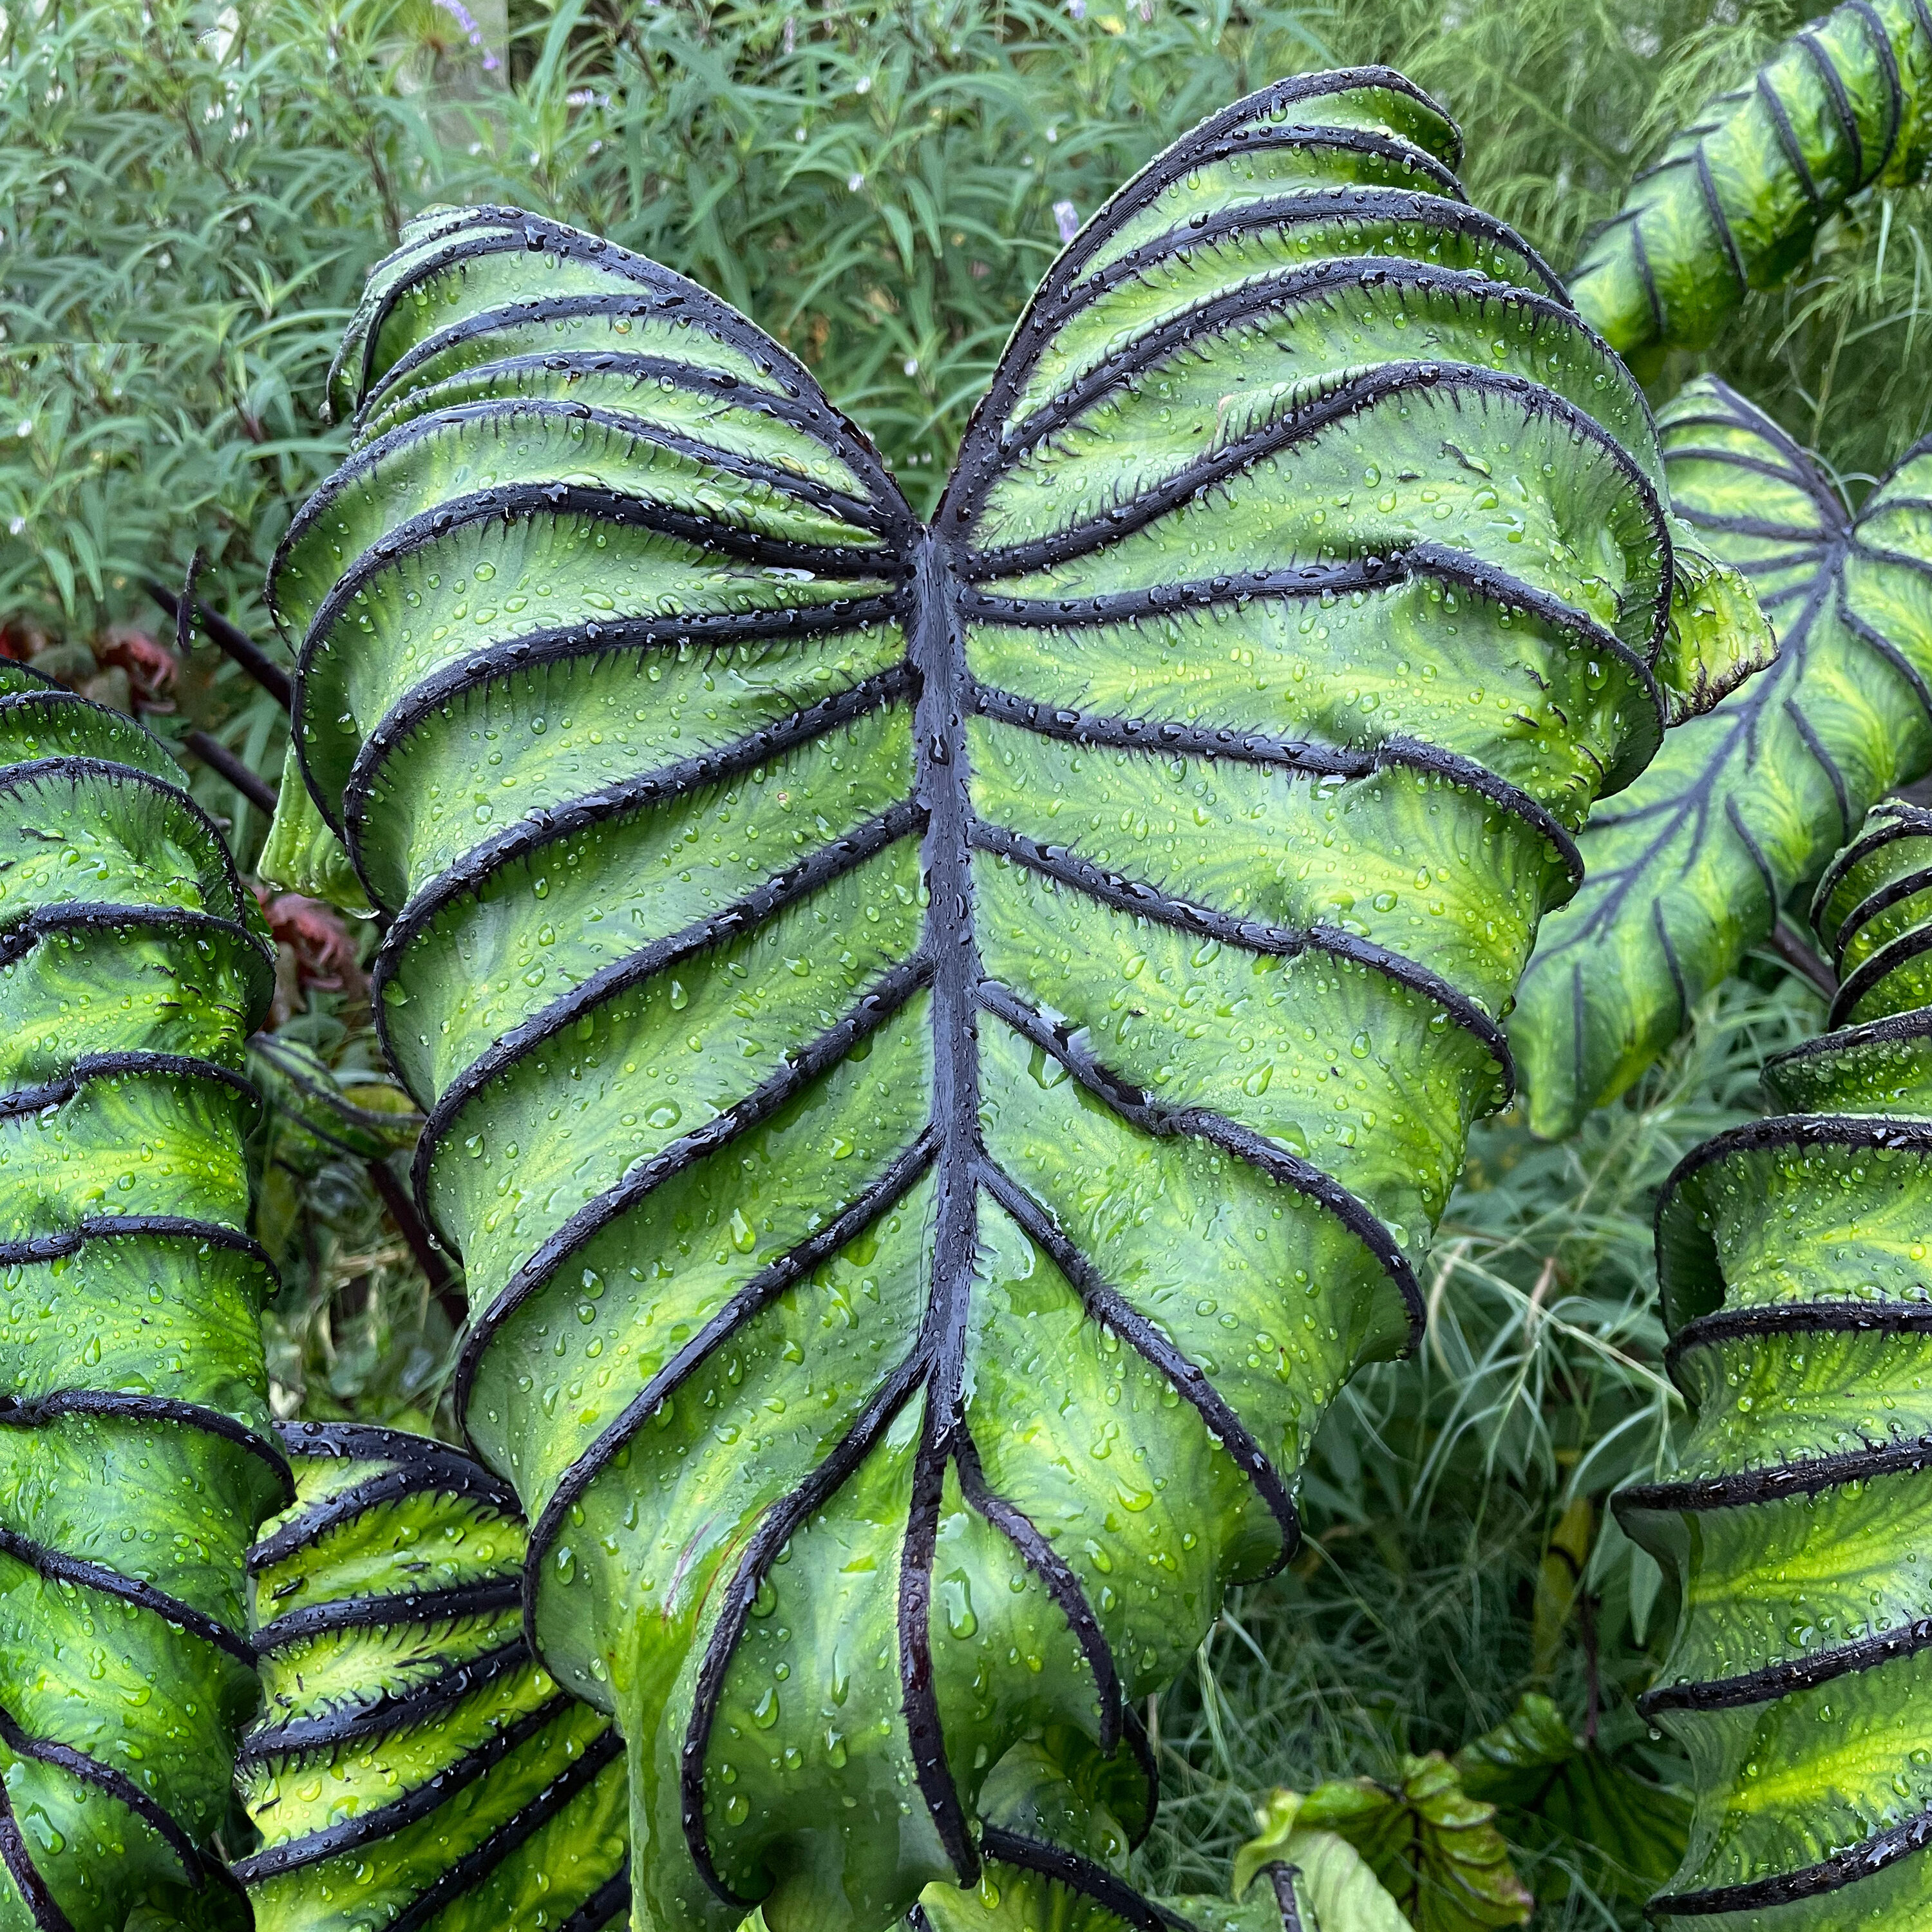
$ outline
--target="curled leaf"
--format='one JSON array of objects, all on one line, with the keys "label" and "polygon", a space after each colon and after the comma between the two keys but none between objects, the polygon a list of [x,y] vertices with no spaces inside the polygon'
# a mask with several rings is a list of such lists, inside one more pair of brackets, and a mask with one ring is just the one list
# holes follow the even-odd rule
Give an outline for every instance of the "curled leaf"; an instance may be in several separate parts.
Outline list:
[{"label": "curled leaf", "polygon": [[1657,670],[1666,700],[1667,725],[1674,728],[1709,711],[1750,677],[1773,664],[1779,650],[1775,636],[1743,573],[1702,549],[1684,528],[1673,544],[1675,566],[1668,640]]},{"label": "curled leaf", "polygon": [[1712,341],[1751,290],[1774,286],[1804,262],[1821,226],[1856,194],[1876,181],[1911,179],[1932,151],[1932,13],[1921,0],[1852,0],[1790,38],[1750,79],[1703,104],[1654,165],[1645,170],[1570,279],[1580,313],[1627,358],[1670,346],[1699,348]]},{"label": "curled leaf", "polygon": [[326,822],[303,784],[292,742],[286,753],[276,808],[256,870],[263,882],[282,891],[318,900],[357,917],[367,917],[374,910],[338,836]]}]

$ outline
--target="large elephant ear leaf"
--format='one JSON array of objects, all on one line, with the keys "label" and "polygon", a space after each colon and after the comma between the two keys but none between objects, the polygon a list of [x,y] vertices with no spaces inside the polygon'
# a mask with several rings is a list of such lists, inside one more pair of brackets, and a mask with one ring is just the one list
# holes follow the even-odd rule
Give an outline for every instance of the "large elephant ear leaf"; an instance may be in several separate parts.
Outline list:
[{"label": "large elephant ear leaf", "polygon": [[1132,1706],[1186,1666],[1228,1585],[1279,1566],[1296,1535],[1290,1486],[1324,1408],[1357,1364],[1400,1350],[1420,1318],[1414,1269],[1461,1165],[1467,1126],[1510,1085],[1499,1024],[1542,911],[1574,887],[1574,830],[1655,748],[1674,561],[1643,398],[1520,241],[1460,199],[1450,124],[1400,78],[1379,70],[1286,82],[1219,115],[1125,188],[1060,258],[1016,332],[932,528],[920,529],[869,448],[789,356],[703,290],[590,236],[502,209],[434,216],[375,273],[342,364],[356,452],[291,526],[273,593],[299,650],[296,742],[311,794],[391,921],[374,976],[388,1047],[429,1117],[416,1166],[424,1202],[464,1256],[475,1318],[458,1378],[465,1427],[532,1514],[529,1612],[548,1667],[620,1719],[629,1751],[641,1917],[728,1932],[758,1901],[775,1932],[887,1926],[932,1882],[978,1882],[986,1781],[1023,1739],[1050,1733],[1065,1777],[1150,1779]]},{"label": "large elephant ear leaf", "polygon": [[1851,515],[1803,451],[1761,412],[1713,378],[1689,386],[1659,417],[1672,506],[1706,548],[1744,574],[1778,637],[1778,659],[1706,715],[1670,732],[1651,768],[1580,836],[1588,878],[1579,896],[1545,924],[1510,1025],[1536,1131],[1557,1136],[1628,1088],[1678,1036],[1700,998],[1730,975],[1748,949],[1766,939],[1790,895],[1814,879],[1875,799],[1932,769],[1932,444],[1916,447]]},{"label": "large elephant ear leaf", "polygon": [[1615,1499],[1625,1528],[1676,1574],[1683,1611],[1670,1651],[1638,1708],[1684,1748],[1694,1806],[1683,1860],[1649,1911],[1666,1924],[1799,1932],[1839,1926],[1910,1932],[1932,1922],[1932,1772],[1924,1714],[1932,1690],[1932,1594],[1924,1560],[1932,1506],[1932,1321],[1928,1321],[1925,1236],[1932,1179],[1932,981],[1921,963],[1932,948],[1932,812],[1882,805],[1828,873],[1816,904],[1816,929],[1846,975],[1833,1029],[1767,1061],[1762,1080],[1774,1112],[1694,1148],[1666,1180],[1658,1205],[1658,1258],[1671,1371],[1691,1413],[1675,1468]]},{"label": "large elephant ear leaf", "polygon": [[1713,341],[1750,290],[1776,285],[1804,262],[1822,226],[1858,192],[1876,182],[1911,180],[1932,154],[1932,10],[1925,0],[1853,0],[1792,36],[1746,83],[1708,102],[1655,164],[1638,177],[1618,214],[1596,238],[1570,280],[1579,311],[1622,353],[1634,358],[1669,347],[1700,348]]},{"label": "large elephant ear leaf", "polygon": [[628,1924],[628,1829],[622,1750],[608,1718],[562,1691],[532,1658],[522,1625],[520,1581],[526,1532],[513,1492],[465,1454],[426,1438],[361,1426],[293,1424],[282,1431],[296,1471],[297,1498],[250,1553],[255,1644],[260,1657],[264,1712],[246,1738],[238,1768],[241,1794],[264,1842],[236,1866],[260,1932],[351,1932],[376,1924],[401,1932],[460,1932],[479,1927],[549,1927],[558,1932],[597,1932]]},{"label": "large elephant ear leaf", "polygon": [[115,1932],[145,1916],[234,1927],[246,1920],[214,1844],[228,1816],[233,1748],[255,1694],[242,1599],[243,1554],[260,1519],[286,1496],[289,1471],[272,1434],[259,1314],[274,1275],[248,1227],[247,1132],[255,1100],[242,1074],[244,1038],[272,997],[274,959],[254,899],[166,751],[141,728],[11,663],[0,664],[0,1331],[8,1366],[0,1435],[0,1923],[41,1932]]}]

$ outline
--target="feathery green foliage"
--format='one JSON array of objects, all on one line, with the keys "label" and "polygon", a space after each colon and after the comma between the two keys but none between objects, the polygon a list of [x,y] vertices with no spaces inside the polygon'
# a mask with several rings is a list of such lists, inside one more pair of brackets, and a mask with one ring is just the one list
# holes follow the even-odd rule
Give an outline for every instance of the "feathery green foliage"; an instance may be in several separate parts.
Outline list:
[{"label": "feathery green foliage", "polygon": [[116,1932],[132,1912],[210,1892],[217,1922],[238,1922],[215,1840],[227,1820],[234,1740],[254,1700],[240,1587],[242,1556],[260,1520],[285,1492],[289,1472],[270,1433],[258,1312],[274,1276],[248,1228],[242,1042],[268,1003],[272,967],[254,899],[165,751],[130,719],[46,684],[19,666],[0,665],[0,1252],[8,1388],[0,1413],[0,1898],[8,1923],[57,1932]]},{"label": "feathery green foliage", "polygon": [[[1448,17],[1434,0],[1274,0],[1238,11],[1190,0],[1095,0],[1076,9],[1034,0],[844,0],[830,8],[755,0],[618,10],[514,4],[512,43],[490,73],[430,0],[244,0],[220,18],[194,0],[63,0],[10,10],[0,34],[1,389],[28,433],[0,436],[0,610],[88,627],[136,607],[143,574],[177,578],[197,542],[209,551],[213,601],[247,622],[285,512],[340,454],[341,436],[315,422],[310,399],[364,272],[428,202],[496,200],[583,224],[715,288],[800,354],[840,405],[862,413],[916,507],[928,506],[1012,321],[1058,244],[1056,208],[1084,216],[1135,166],[1215,104],[1298,69],[1382,60],[1437,92],[1473,130],[1470,190],[1564,268],[1644,162],[1711,90],[1743,80],[1806,13],[1792,0],[1480,0]],[[1852,199],[1820,238],[1820,274],[1753,298],[1721,346],[1721,369],[1842,468],[1881,469],[1932,422],[1910,369],[1927,272],[1921,191],[1883,187]]]},{"label": "feathery green foliage", "polygon": [[1686,1606],[1670,1656],[1644,1707],[1688,1747],[1696,1804],[1687,1857],[1656,1909],[1684,1922],[1758,1928],[1918,1925],[1928,1910],[1932,1789],[1922,1719],[1929,1601],[1924,1574],[1924,1199],[1932,1012],[1914,963],[1927,944],[1925,887],[1932,878],[1932,814],[1891,803],[1878,807],[1820,890],[1817,926],[1844,971],[1883,960],[1863,992],[1841,996],[1832,1018],[1862,1017],[1773,1059],[1764,1077],[1778,1114],[1736,1128],[1694,1150],[1672,1176],[1659,1208],[1658,1252],[1674,1372],[1696,1414],[1671,1479],[1622,1492],[1617,1506],[1628,1529],[1683,1575]]},{"label": "feathery green foliage", "polygon": [[1747,573],[1780,636],[1779,660],[1702,717],[1673,730],[1646,772],[1580,835],[1586,880],[1576,900],[1546,923],[1509,1027],[1538,1131],[1554,1136],[1571,1132],[1588,1109],[1618,1096],[1678,1034],[1696,1002],[1769,935],[1789,896],[1810,884],[1875,800],[1932,769],[1932,448],[1920,446],[1852,513],[1790,436],[1721,383],[1692,385],[1658,418],[1673,507],[1711,548]]},{"label": "feathery green foliage", "polygon": [[430,1115],[416,1165],[424,1196],[465,1253],[475,1322],[458,1382],[464,1425],[531,1510],[536,1636],[559,1680],[621,1716],[649,1909],[694,1922],[884,1924],[932,1880],[978,1876],[970,1827],[1011,1747],[1045,1725],[1061,1776],[1139,1780],[1130,1702],[1175,1676],[1232,1580],[1280,1563],[1295,1535],[1287,1484],[1334,1388],[1420,1322],[1415,1274],[1476,1113],[1505,1081],[1497,1024],[1544,907],[1574,886],[1568,828],[1654,747],[1676,580],[1648,413],[1509,232],[1454,199],[1454,130],[1405,82],[1374,73],[1286,86],[1226,110],[1122,191],[1057,262],[982,408],[934,526],[924,531],[800,365],[701,290],[590,237],[501,209],[428,217],[372,282],[332,385],[358,412],[352,456],[291,526],[273,592],[300,654],[296,740],[310,789],[391,924],[376,977],[392,1056]]}]

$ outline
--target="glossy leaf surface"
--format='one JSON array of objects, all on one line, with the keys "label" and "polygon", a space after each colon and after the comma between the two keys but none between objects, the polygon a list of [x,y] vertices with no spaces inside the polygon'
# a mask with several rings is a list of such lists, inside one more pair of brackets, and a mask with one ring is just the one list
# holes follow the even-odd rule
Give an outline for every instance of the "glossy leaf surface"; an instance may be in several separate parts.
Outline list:
[{"label": "glossy leaf surface", "polygon": [[[1932,1012],[1911,972],[1880,978],[1855,1003],[1865,1017],[1771,1061],[1764,1082],[1780,1113],[1721,1135],[1689,1154],[1667,1184],[1659,1209],[1658,1250],[1673,1372],[1696,1418],[1672,1479],[1619,1497],[1624,1526],[1682,1576],[1686,1610],[1646,1709],[1688,1748],[1696,1804],[1686,1858],[1654,1909],[1687,1922],[1763,1929],[1859,1926],[1882,1932],[1924,1924],[1932,1904],[1932,1763],[1925,1747],[1932,1604],[1924,1555],[1932,1509],[1925,1225],[1932,1190]],[[1841,963],[1876,955],[1902,880],[1932,866],[1932,814],[1881,806],[1828,880],[1818,927]]]},{"label": "glossy leaf surface", "polygon": [[1876,182],[1911,180],[1932,154],[1932,10],[1925,0],[1852,0],[1793,34],[1747,82],[1710,100],[1633,185],[1619,212],[1596,238],[1570,278],[1570,292],[1582,316],[1626,356],[1666,347],[1700,348],[1713,341],[1750,290],[1776,285],[1804,262],[1820,228],[1856,193]]},{"label": "glossy leaf surface", "polygon": [[983,1788],[1023,1739],[1050,1734],[1065,1778],[1145,1780],[1132,1705],[1183,1667],[1232,1581],[1270,1573],[1292,1547],[1294,1475],[1324,1407],[1357,1364],[1400,1350],[1420,1319],[1414,1275],[1477,1115],[1508,1089],[1498,1024],[1543,910],[1574,886],[1573,830],[1655,746],[1674,566],[1643,399],[1522,242],[1460,199],[1454,128],[1399,77],[1374,71],[1288,82],[1227,110],[1129,184],[1062,255],[1018,329],[932,527],[920,528],[868,446],[783,351],[699,289],[594,238],[502,209],[426,217],[371,280],[333,392],[360,413],[356,453],[294,522],[272,587],[300,661],[296,737],[310,792],[392,922],[376,972],[387,1045],[428,1116],[417,1179],[464,1263],[476,1320],[458,1378],[465,1426],[532,1514],[531,1627],[559,1681],[614,1712],[628,1742],[640,1899],[656,1919],[728,1930],[759,1900],[775,1931],[888,1924],[932,1881],[978,1882]]},{"label": "glossy leaf surface", "polygon": [[1593,818],[1579,839],[1587,871],[1585,886],[1543,929],[1509,1028],[1537,1132],[1555,1137],[1570,1131],[1586,1111],[1624,1092],[1678,1036],[1696,1001],[1769,934],[1781,904],[1816,876],[1876,799],[1932,769],[1932,447],[1916,448],[1852,516],[1808,458],[1776,424],[1720,382],[1694,382],[1658,418],[1673,507],[1706,544],[1747,575],[1780,638],[1778,659],[1705,716],[1673,730],[1643,776]]},{"label": "glossy leaf surface", "polygon": [[598,1932],[628,1923],[626,1786],[620,1745],[607,1717],[562,1692],[533,1660],[521,1626],[520,1580],[526,1534],[513,1492],[465,1454],[428,1439],[366,1426],[295,1424],[282,1430],[296,1472],[297,1502],[268,1525],[248,1560],[265,1708],[241,1756],[240,1789],[264,1845],[237,1864],[260,1932],[346,1932],[377,1924],[394,1932]]},{"label": "glossy leaf surface", "polygon": [[244,1040],[271,997],[273,963],[254,900],[166,752],[133,722],[0,663],[0,1341],[8,1366],[0,1438],[0,1922],[43,1932],[118,1932],[132,1911],[186,1910],[190,1894],[212,1894],[214,1923],[240,1908],[209,1842],[226,1816],[234,1742],[256,1694],[242,1598],[242,1556],[260,1518],[286,1493],[287,1468],[270,1432],[258,1312],[273,1275],[249,1236]]}]

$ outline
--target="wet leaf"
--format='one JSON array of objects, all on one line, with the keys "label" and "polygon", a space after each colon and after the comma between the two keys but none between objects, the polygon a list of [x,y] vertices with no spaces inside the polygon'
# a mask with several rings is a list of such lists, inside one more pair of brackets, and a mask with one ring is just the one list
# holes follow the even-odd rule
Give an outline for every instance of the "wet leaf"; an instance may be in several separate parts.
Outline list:
[{"label": "wet leaf", "polygon": [[1853,0],[1787,40],[1753,77],[1702,106],[1657,163],[1638,176],[1617,216],[1601,231],[1570,278],[1570,290],[1583,316],[1626,356],[1712,344],[1750,290],[1774,286],[1803,264],[1820,229],[1858,190],[1880,181],[1912,181],[1932,152],[1932,16],[1912,0]]},{"label": "wet leaf", "polygon": [[1679,1035],[1696,1004],[1770,934],[1780,905],[1810,884],[1874,800],[1932,769],[1932,448],[1915,449],[1850,517],[1826,479],[1784,431],[1720,382],[1706,378],[1688,387],[1659,417],[1674,512],[1748,579],[1780,639],[1778,658],[1708,712],[1670,731],[1650,769],[1616,802],[1596,813],[1580,840],[1588,877],[1577,898],[1545,926],[1510,1025],[1536,1132],[1556,1138],[1571,1131],[1587,1111],[1624,1092]]},{"label": "wet leaf", "polygon": [[426,1438],[360,1425],[299,1423],[281,1427],[296,1473],[297,1502],[268,1524],[249,1559],[264,1711],[244,1741],[239,1790],[264,1842],[236,1864],[257,1932],[354,1932],[373,1923],[430,1925],[462,1912],[473,1924],[598,1932],[628,1924],[628,1822],[620,1746],[605,1717],[559,1690],[532,1658],[520,1624],[520,1576],[526,1535],[513,1492],[462,1452]]},{"label": "wet leaf", "polygon": [[1676,568],[1671,605],[1670,640],[1658,671],[1666,700],[1666,724],[1674,728],[1707,712],[1775,660],[1778,647],[1774,635],[1743,574],[1703,551],[1684,526],[1672,546]]},{"label": "wet leaf", "polygon": [[256,868],[266,884],[289,893],[313,898],[357,916],[367,916],[373,909],[340,842],[316,808],[302,784],[292,744],[286,754],[276,812]]},{"label": "wet leaf", "polygon": [[0,1834],[7,1922],[57,1929],[169,1923],[234,1932],[233,1899],[216,1879],[236,1735],[252,1702],[254,1674],[241,1598],[242,1558],[260,1520],[284,1496],[288,1473],[270,1430],[259,1311],[274,1275],[249,1234],[244,1039],[272,994],[273,962],[256,902],[171,758],[141,726],[0,662],[0,1342],[9,1366],[0,1430],[0,1752],[5,1772]]},{"label": "wet leaf", "polygon": [[1680,1922],[1916,1927],[1932,1915],[1932,1760],[1923,1715],[1932,1688],[1932,1616],[1924,1561],[1932,1508],[1925,1232],[1932,1184],[1932,1012],[1922,962],[1932,944],[1932,812],[1888,801],[1826,873],[1814,908],[1817,933],[1844,976],[1832,1030],[1768,1060],[1762,1078],[1773,1112],[1702,1142],[1680,1161],[1659,1199],[1658,1258],[1672,1371],[1694,1418],[1666,1479],[1624,1490],[1614,1501],[1624,1527],[1678,1578],[1684,1608],[1672,1643],[1638,1710],[1686,1748],[1693,1807],[1684,1856],[1655,1908]]},{"label": "wet leaf", "polygon": [[1124,1782],[1114,1814],[1140,1829],[1148,1793],[1134,1703],[1185,1667],[1232,1582],[1271,1572],[1293,1546],[1292,1481],[1322,1411],[1354,1366],[1402,1348],[1420,1316],[1414,1279],[1475,1117],[1508,1090],[1498,1025],[1542,911],[1574,887],[1571,836],[1602,789],[1628,782],[1655,746],[1674,560],[1646,406],[1521,242],[1459,200],[1454,128],[1398,77],[1374,70],[1287,82],[1222,112],[1122,190],[1061,255],[1019,327],[929,528],[796,362],[704,291],[597,238],[505,209],[433,212],[374,274],[332,383],[355,452],[291,525],[273,596],[299,659],[295,740],[308,792],[388,920],[374,988],[388,1049],[429,1120],[416,1166],[422,1197],[464,1259],[475,1318],[457,1380],[465,1427],[531,1512],[533,1628],[558,1679],[616,1714],[629,1744],[640,1915],[727,1932],[758,1901],[773,1932],[884,1927],[933,1883],[978,1884],[986,1792],[1043,1736],[1068,1789]]},{"label": "wet leaf", "polygon": [[1300,1825],[1298,1820],[1305,1801],[1300,1794],[1282,1789],[1273,1793],[1256,1812],[1258,1835],[1238,1850],[1233,1868],[1233,1895],[1252,1910],[1256,1899],[1270,1897],[1279,1904],[1286,1888],[1290,1888],[1303,1932],[1407,1932],[1409,1924],[1394,1898],[1352,1844],[1334,1831]]}]

